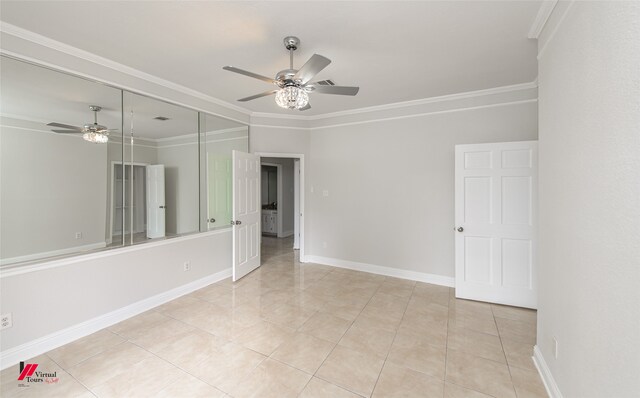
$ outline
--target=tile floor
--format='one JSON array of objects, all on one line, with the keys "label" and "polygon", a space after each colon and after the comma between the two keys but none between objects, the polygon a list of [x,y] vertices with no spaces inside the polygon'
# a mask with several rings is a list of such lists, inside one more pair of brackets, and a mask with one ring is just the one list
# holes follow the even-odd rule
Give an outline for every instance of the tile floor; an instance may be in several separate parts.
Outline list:
[{"label": "tile floor", "polygon": [[455,299],[453,289],[365,273],[297,262],[289,239],[263,238],[263,266],[237,283],[224,280],[28,361],[49,372],[57,371],[58,384],[17,387],[17,365],[2,372],[2,397],[36,397],[342,397],[547,397],[531,359],[536,327],[536,311]]}]

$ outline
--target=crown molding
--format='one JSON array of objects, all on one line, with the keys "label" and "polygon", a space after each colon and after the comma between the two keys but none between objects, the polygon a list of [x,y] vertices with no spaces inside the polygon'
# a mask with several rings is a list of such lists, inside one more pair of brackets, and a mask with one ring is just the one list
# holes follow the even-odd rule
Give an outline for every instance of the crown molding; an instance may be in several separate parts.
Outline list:
[{"label": "crown molding", "polygon": [[540,60],[548,47],[549,44],[553,39],[566,18],[567,17],[576,1],[577,0],[571,0],[567,2],[563,2],[563,5],[567,4],[563,11],[560,6],[556,12],[562,12],[562,14],[557,18],[557,22],[554,21],[549,28],[552,28],[552,30],[546,38],[546,40],[542,43],[539,42],[537,59]]},{"label": "crown molding", "polygon": [[558,2],[558,0],[544,0],[541,4],[535,19],[530,28],[528,35],[528,39],[538,39],[547,22]]},{"label": "crown molding", "polygon": [[187,87],[147,73],[92,53],[69,45],[36,33],[2,21],[0,21],[0,32],[8,34],[19,38],[72,56],[93,63],[98,64],[117,71],[178,92],[242,113],[248,115],[252,114],[250,110],[227,102]]},{"label": "crown molding", "polygon": [[[537,76],[534,81],[530,82],[473,91],[458,93],[426,98],[361,108],[310,116],[286,115],[273,113],[255,112],[251,113],[251,117],[259,117],[277,119],[288,119],[312,121],[352,115],[373,112],[416,106],[427,104],[479,97],[510,92],[530,89],[534,89],[538,87]],[[259,125],[262,127],[281,127],[279,126],[267,126]],[[305,127],[295,127],[299,129]]]}]

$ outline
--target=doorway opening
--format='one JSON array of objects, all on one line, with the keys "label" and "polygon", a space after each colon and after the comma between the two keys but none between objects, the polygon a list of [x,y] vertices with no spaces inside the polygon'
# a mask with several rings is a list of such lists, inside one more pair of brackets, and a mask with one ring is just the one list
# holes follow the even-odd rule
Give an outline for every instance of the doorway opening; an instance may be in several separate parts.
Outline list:
[{"label": "doorway opening", "polygon": [[299,257],[299,261],[304,262],[304,189],[304,156],[299,154],[256,153],[260,156],[261,170],[260,174],[261,180],[260,188],[261,206],[261,257],[263,263],[272,257],[292,249]]}]

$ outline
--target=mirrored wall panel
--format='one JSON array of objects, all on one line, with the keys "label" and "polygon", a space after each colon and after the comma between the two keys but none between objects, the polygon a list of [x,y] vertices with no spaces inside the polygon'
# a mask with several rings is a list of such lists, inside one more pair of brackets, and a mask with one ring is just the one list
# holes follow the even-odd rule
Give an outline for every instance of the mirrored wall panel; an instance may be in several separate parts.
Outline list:
[{"label": "mirrored wall panel", "polygon": [[109,149],[111,145],[99,141],[115,139],[121,141],[122,130],[121,107],[121,91],[107,86],[0,56],[1,84],[0,166],[0,263],[4,265],[90,250],[102,249],[110,245],[121,245],[122,241],[113,241],[109,232],[110,213],[108,195],[110,183],[108,173],[111,162],[122,162],[122,151]]},{"label": "mirrored wall panel", "polygon": [[202,189],[201,196],[201,231],[210,230],[229,226],[232,218],[232,176],[231,159],[233,150],[248,152],[249,144],[248,126],[207,114],[200,114],[201,166],[201,185]]},{"label": "mirrored wall panel", "polygon": [[220,228],[231,228],[231,154],[233,150],[248,151],[248,129],[245,125],[64,73],[0,55],[0,228],[0,266],[11,267],[38,261],[160,240]]},{"label": "mirrored wall panel", "polygon": [[[159,239],[191,233],[199,231],[199,187],[198,112],[140,95],[125,92],[123,97],[124,121],[124,159],[124,220],[125,244],[133,244],[151,239]],[[121,201],[116,199],[113,204],[116,212]],[[122,228],[115,228],[114,233],[122,232]]]}]

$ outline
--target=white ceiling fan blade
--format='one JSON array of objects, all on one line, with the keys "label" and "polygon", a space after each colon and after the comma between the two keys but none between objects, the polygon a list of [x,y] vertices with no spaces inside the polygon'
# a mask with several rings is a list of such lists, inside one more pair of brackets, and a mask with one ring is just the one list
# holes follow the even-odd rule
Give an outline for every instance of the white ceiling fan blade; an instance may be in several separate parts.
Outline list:
[{"label": "white ceiling fan blade", "polygon": [[277,93],[278,90],[272,90],[265,92],[247,97],[240,99],[237,101],[244,102],[256,99],[262,97],[270,95]]},{"label": "white ceiling fan blade", "polygon": [[309,104],[308,104],[304,107],[299,109],[299,111],[304,111],[310,109],[311,109],[311,105]]},{"label": "white ceiling fan blade", "polygon": [[82,134],[82,131],[68,130],[50,130],[53,132],[59,134]]},{"label": "white ceiling fan blade", "polygon": [[293,79],[299,81],[301,85],[305,85],[308,82],[318,73],[331,63],[331,60],[318,54],[314,54],[302,67],[296,74]]},{"label": "white ceiling fan blade", "polygon": [[60,123],[53,122],[47,124],[48,126],[57,127],[74,130],[81,131],[84,129],[81,127],[74,126]]},{"label": "white ceiling fan blade", "polygon": [[276,84],[276,80],[261,75],[231,66],[224,66],[223,69],[229,71],[247,76],[267,82],[272,84]]},{"label": "white ceiling fan blade", "polygon": [[359,87],[343,86],[316,85],[308,87],[313,87],[313,92],[322,93],[322,94],[345,95],[354,96],[359,92]]}]

